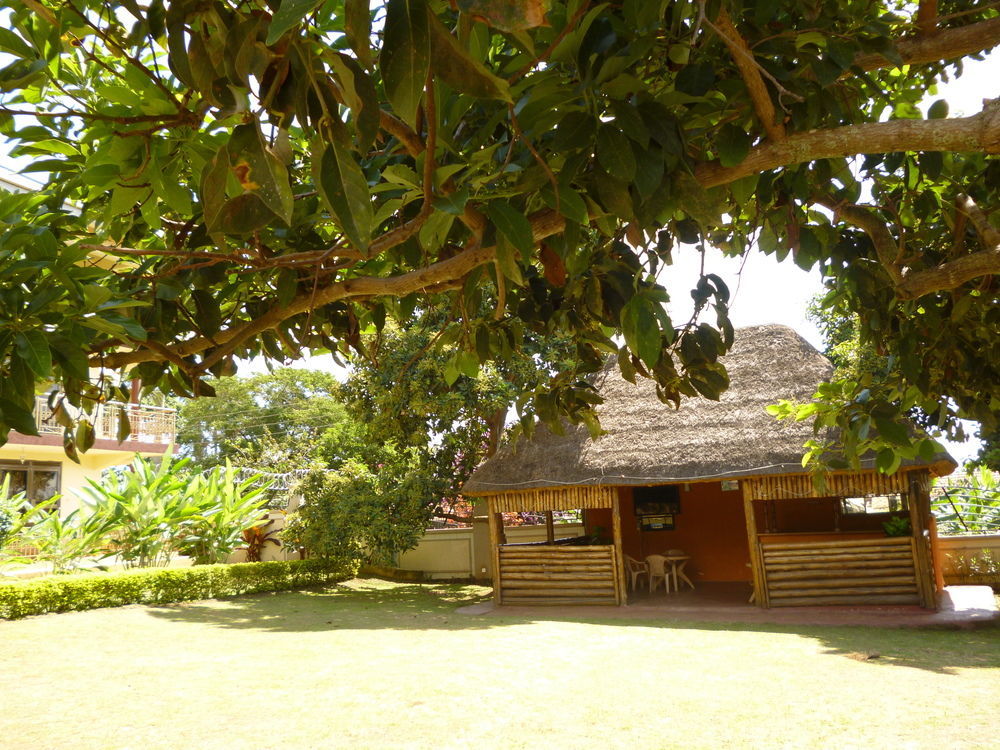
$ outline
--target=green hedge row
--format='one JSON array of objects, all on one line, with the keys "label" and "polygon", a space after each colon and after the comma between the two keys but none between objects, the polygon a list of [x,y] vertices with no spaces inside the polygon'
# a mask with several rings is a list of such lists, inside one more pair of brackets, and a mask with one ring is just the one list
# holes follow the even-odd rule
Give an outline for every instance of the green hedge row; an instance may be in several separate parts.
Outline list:
[{"label": "green hedge row", "polygon": [[357,568],[355,563],[333,563],[316,559],[281,561],[196,566],[188,568],[152,569],[49,577],[0,583],[0,619],[16,619],[31,615],[137,604],[157,604],[222,597],[261,592],[294,589],[344,580],[354,576]]}]

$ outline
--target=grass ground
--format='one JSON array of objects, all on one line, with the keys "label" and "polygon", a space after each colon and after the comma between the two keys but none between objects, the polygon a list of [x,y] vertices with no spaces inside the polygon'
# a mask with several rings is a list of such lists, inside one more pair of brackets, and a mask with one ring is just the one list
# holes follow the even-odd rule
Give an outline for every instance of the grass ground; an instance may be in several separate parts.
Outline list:
[{"label": "grass ground", "polygon": [[1000,734],[1000,630],[919,630],[729,625],[600,619],[599,611],[585,621],[470,616],[455,613],[456,606],[481,598],[487,590],[464,586],[403,585],[359,579],[321,591],[276,594],[160,607],[128,607],[0,622],[0,747],[7,748],[456,748],[460,747],[621,748],[811,747],[824,748],[995,748]]}]

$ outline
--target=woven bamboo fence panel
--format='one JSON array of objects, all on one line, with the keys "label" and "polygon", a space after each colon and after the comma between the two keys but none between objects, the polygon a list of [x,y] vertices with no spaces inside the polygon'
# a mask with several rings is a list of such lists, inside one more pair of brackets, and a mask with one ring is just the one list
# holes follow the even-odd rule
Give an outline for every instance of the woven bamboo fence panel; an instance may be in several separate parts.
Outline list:
[{"label": "woven bamboo fence panel", "polygon": [[828,497],[857,497],[905,493],[909,491],[910,476],[901,472],[894,475],[885,475],[874,472],[856,472],[852,473],[830,475],[826,479],[826,489],[821,492],[816,489],[810,475],[780,475],[755,477],[744,481],[749,484],[752,500],[759,500]]},{"label": "woven bamboo fence panel", "polygon": [[571,487],[536,489],[502,493],[489,497],[492,512],[548,511],[605,508],[611,508],[617,490],[612,487],[585,485]]}]

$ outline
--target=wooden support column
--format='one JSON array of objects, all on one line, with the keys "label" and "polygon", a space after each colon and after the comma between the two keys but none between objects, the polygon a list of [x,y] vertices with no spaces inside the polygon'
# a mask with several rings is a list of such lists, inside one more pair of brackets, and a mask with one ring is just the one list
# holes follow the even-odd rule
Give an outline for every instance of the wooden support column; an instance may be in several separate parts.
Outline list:
[{"label": "wooden support column", "polygon": [[620,495],[615,491],[612,502],[613,546],[613,555],[616,601],[619,606],[626,604],[626,587],[622,543],[620,504]]},{"label": "wooden support column", "polygon": [[929,473],[925,470],[911,472],[909,476],[909,494],[908,501],[913,539],[914,561],[915,572],[922,606],[928,609],[937,609],[937,603],[934,567],[931,557],[930,542],[930,522]]},{"label": "wooden support column", "polygon": [[761,551],[757,531],[753,505],[751,482],[743,479],[740,483],[743,491],[744,507],[750,558],[751,576],[754,594],[754,603],[761,607],[765,608],[769,607],[768,595]]},{"label": "wooden support column", "polygon": [[555,540],[553,513],[554,511],[548,510],[545,513],[546,537],[548,544],[552,544]]},{"label": "wooden support column", "polygon": [[945,586],[943,571],[943,561],[937,527],[936,518],[931,514],[929,519],[930,525],[930,538],[931,560],[934,573],[936,593],[941,594]]},{"label": "wooden support column", "polygon": [[499,548],[501,535],[503,534],[502,523],[502,514],[495,512],[495,500],[491,496],[488,500],[488,510],[490,537],[492,569],[493,598],[497,605],[502,604],[501,582]]}]

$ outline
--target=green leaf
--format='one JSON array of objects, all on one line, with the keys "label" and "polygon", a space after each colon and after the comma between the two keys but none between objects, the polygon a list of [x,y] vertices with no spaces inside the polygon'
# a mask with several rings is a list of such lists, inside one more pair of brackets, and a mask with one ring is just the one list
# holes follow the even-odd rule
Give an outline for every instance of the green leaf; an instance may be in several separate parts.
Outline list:
[{"label": "green leaf", "polygon": [[330,57],[330,64],[334,69],[341,84],[347,103],[353,114],[358,150],[362,153],[368,151],[377,136],[380,118],[376,88],[372,80],[355,60],[346,55],[337,54]]},{"label": "green leaf", "polygon": [[10,400],[0,398],[0,414],[2,414],[4,423],[18,432],[28,435],[38,435],[37,428],[33,412]]},{"label": "green leaf", "polygon": [[560,212],[566,218],[583,226],[589,223],[589,215],[586,204],[577,192],[571,188],[561,185],[557,186],[559,199],[557,208],[556,193],[548,183],[540,192],[543,199],[547,206]]},{"label": "green leaf", "polygon": [[532,253],[534,246],[533,232],[529,221],[522,213],[505,200],[494,200],[486,205],[486,213],[501,235],[516,249],[527,257]]},{"label": "green leaf", "polygon": [[636,295],[626,304],[621,313],[621,320],[622,332],[630,349],[637,354],[648,367],[655,367],[661,355],[661,344],[660,331],[655,313],[651,308],[651,303],[644,297]]},{"label": "green leaf", "polygon": [[28,330],[17,334],[15,341],[17,353],[37,376],[44,378],[51,375],[52,361],[51,354],[45,334],[38,330]]},{"label": "green leaf", "polygon": [[269,46],[274,44],[288,31],[300,23],[325,0],[281,0],[281,4],[272,18],[266,39],[265,44]]},{"label": "green leaf", "polygon": [[898,445],[909,445],[910,441],[909,436],[909,432],[905,426],[890,419],[880,418],[876,418],[875,421],[876,428],[880,436],[891,443]]},{"label": "green leaf", "polygon": [[354,246],[363,252],[367,251],[372,231],[373,212],[370,192],[364,175],[350,150],[338,141],[324,145],[318,142],[314,144],[314,153],[322,153],[321,158],[314,160],[314,180],[321,197],[342,230]]},{"label": "green leaf", "polygon": [[751,136],[741,128],[731,124],[722,127],[716,139],[716,146],[722,166],[731,167],[738,165],[744,160],[749,152],[752,141]]},{"label": "green leaf", "polygon": [[885,448],[877,452],[876,459],[876,466],[881,473],[891,474],[901,465],[901,458],[892,448]]},{"label": "green leaf", "polygon": [[927,119],[942,119],[947,118],[949,111],[949,106],[947,101],[943,99],[939,99],[930,106],[927,112]]},{"label": "green leaf", "polygon": [[411,126],[416,126],[416,112],[421,99],[430,64],[430,33],[429,12],[425,0],[389,0],[387,6],[380,65],[386,95],[396,115]]},{"label": "green leaf", "polygon": [[429,23],[431,46],[431,57],[434,74],[442,79],[457,91],[482,99],[494,99],[510,103],[512,100],[508,83],[492,73],[480,62],[472,57],[462,45],[433,14],[429,14]]},{"label": "green leaf", "polygon": [[258,123],[237,126],[234,130],[228,146],[231,162],[231,168],[244,190],[254,193],[271,212],[287,224],[291,224],[294,200],[287,170],[281,159],[271,152],[264,139]]},{"label": "green leaf", "polygon": [[359,62],[366,68],[372,68],[373,58],[371,48],[371,23],[370,0],[345,0],[344,9],[344,17],[345,35],[351,48],[355,53]]},{"label": "green leaf", "polygon": [[205,335],[212,336],[220,330],[222,323],[222,316],[219,304],[213,295],[206,290],[196,289],[190,293],[196,309],[195,321]]},{"label": "green leaf", "polygon": [[501,235],[498,239],[496,250],[496,262],[500,272],[507,278],[519,286],[523,286],[525,282],[518,263],[518,251],[506,237]]},{"label": "green leaf", "polygon": [[567,114],[558,124],[551,148],[559,152],[576,149],[589,148],[593,142],[597,127],[595,118],[588,112],[573,111]]},{"label": "green leaf", "polygon": [[631,182],[635,175],[636,169],[635,157],[628,138],[614,125],[604,122],[598,129],[596,143],[596,154],[598,162],[610,175],[625,182]]}]

